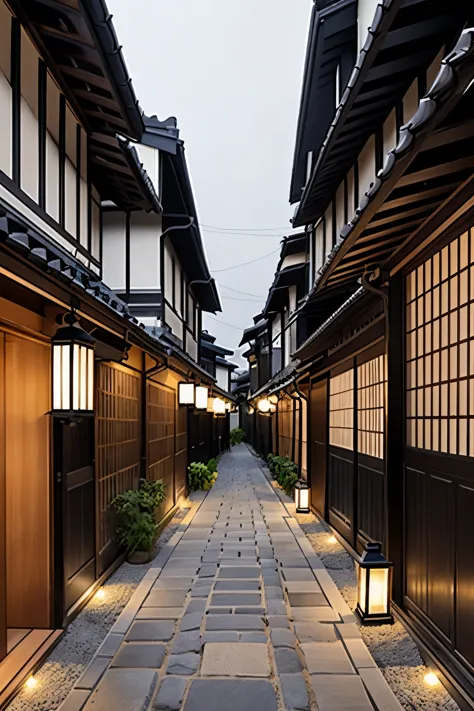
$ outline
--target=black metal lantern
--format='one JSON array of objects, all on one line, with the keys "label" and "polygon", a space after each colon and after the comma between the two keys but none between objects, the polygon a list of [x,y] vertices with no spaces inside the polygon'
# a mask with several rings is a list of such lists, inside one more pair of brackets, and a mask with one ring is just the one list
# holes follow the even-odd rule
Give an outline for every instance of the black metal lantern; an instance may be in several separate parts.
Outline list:
[{"label": "black metal lantern", "polygon": [[80,327],[74,313],[68,313],[63,320],[65,325],[60,326],[52,340],[52,362],[53,406],[51,411],[52,415],[71,421],[79,419],[84,416],[93,415],[94,407],[94,351],[95,339],[88,333]]},{"label": "black metal lantern", "polygon": [[310,513],[310,507],[309,503],[310,499],[310,488],[307,483],[303,480],[299,480],[295,486],[294,493],[296,509],[296,513],[305,514]]},{"label": "black metal lantern", "polygon": [[393,623],[393,617],[390,611],[391,589],[393,564],[389,562],[381,552],[381,543],[366,543],[365,550],[359,563],[358,580],[358,599],[357,612],[363,623]]}]

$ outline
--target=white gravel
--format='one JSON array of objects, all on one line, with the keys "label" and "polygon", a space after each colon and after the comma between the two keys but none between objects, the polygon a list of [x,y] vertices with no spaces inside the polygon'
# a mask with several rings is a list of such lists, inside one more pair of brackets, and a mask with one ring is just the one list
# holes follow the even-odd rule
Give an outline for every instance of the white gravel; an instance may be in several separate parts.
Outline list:
[{"label": "white gravel", "polygon": [[[84,670],[132,595],[135,589],[153,563],[142,565],[131,565],[125,562],[104,584],[105,597],[101,602],[93,598],[68,627],[64,636],[35,675],[39,685],[33,690],[23,688],[7,708],[7,711],[55,711],[60,705]],[[184,503],[163,531],[158,539],[156,553],[158,553],[162,545],[167,542],[189,510],[193,502],[189,501]]]}]

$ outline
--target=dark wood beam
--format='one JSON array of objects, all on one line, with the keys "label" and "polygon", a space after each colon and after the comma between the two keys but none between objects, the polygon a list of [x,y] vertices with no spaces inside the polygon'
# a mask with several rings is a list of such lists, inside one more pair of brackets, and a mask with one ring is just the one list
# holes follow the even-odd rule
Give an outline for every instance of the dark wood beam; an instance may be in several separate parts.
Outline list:
[{"label": "dark wood beam", "polygon": [[443,175],[447,175],[460,172],[474,168],[474,156],[469,156],[462,159],[440,164],[418,171],[411,173],[407,173],[397,182],[397,187],[405,187],[437,178]]},{"label": "dark wood beam", "polygon": [[419,192],[413,192],[406,196],[387,201],[379,208],[378,212],[381,213],[401,207],[408,204],[417,203],[432,197],[443,195],[444,196],[450,192],[452,186],[443,185],[442,186]]}]

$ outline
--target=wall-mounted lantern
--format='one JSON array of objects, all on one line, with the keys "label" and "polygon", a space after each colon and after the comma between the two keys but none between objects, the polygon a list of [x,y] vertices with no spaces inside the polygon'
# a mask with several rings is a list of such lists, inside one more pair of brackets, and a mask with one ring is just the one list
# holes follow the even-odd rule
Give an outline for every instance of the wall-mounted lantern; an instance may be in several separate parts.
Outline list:
[{"label": "wall-mounted lantern", "polygon": [[260,400],[259,400],[257,404],[257,407],[260,413],[265,415],[270,413],[272,406],[271,402],[268,399],[264,398]]},{"label": "wall-mounted lantern", "polygon": [[52,340],[52,380],[53,390],[51,415],[67,419],[71,424],[82,417],[93,415],[94,407],[94,353],[95,339],[88,333],[80,327],[74,313],[68,313],[63,320],[65,325],[60,326]]},{"label": "wall-mounted lantern", "polygon": [[296,513],[305,514],[310,514],[310,488],[304,480],[301,480],[296,483],[294,491],[294,495],[296,508]]},{"label": "wall-mounted lantern", "polygon": [[253,408],[250,404],[248,407],[248,415],[253,415],[255,411],[254,406]]},{"label": "wall-mounted lantern", "polygon": [[391,587],[393,564],[387,561],[381,550],[381,543],[366,543],[364,552],[359,563],[358,580],[358,599],[357,612],[363,623],[393,623],[393,617],[390,611]]},{"label": "wall-mounted lantern", "polygon": [[225,416],[226,412],[225,401],[220,398],[216,397],[213,401],[213,412],[215,417],[221,417]]},{"label": "wall-mounted lantern", "polygon": [[195,408],[198,410],[207,410],[208,402],[209,389],[204,386],[196,386],[195,391]]},{"label": "wall-mounted lantern", "polygon": [[190,406],[194,406],[195,402],[195,388],[194,383],[182,382],[178,382],[178,401],[179,405]]},{"label": "wall-mounted lantern", "polygon": [[273,405],[276,406],[278,403],[278,396],[275,394],[273,394],[268,397],[268,401]]}]

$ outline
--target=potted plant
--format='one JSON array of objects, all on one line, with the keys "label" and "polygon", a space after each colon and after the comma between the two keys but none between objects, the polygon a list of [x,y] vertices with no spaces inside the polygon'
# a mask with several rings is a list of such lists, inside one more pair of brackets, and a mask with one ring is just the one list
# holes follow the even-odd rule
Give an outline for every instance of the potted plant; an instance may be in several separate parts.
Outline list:
[{"label": "potted plant", "polygon": [[165,497],[165,486],[162,481],[154,482],[141,480],[139,490],[128,490],[119,495],[111,502],[115,511],[117,524],[116,533],[119,543],[125,547],[128,562],[137,564],[149,562],[153,558],[158,526],[156,522],[156,509]]}]

